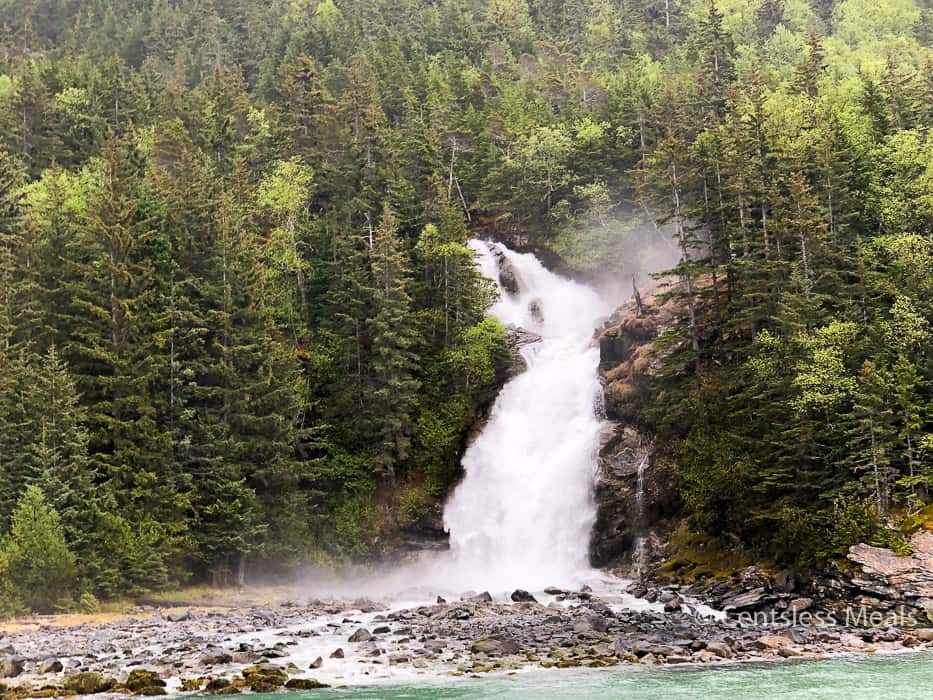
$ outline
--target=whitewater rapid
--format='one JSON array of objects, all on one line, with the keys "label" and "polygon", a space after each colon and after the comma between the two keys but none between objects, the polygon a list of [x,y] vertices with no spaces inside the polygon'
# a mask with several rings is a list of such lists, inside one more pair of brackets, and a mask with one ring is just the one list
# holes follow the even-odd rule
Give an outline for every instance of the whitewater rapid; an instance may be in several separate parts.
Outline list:
[{"label": "whitewater rapid", "polygon": [[602,392],[597,373],[599,353],[593,341],[595,327],[612,309],[593,290],[548,271],[534,255],[517,253],[501,245],[472,241],[482,274],[497,282],[501,258],[513,269],[519,287],[515,295],[500,287],[501,297],[489,312],[504,323],[541,335],[541,340],[521,349],[528,368],[502,388],[485,427],[463,455],[465,475],[447,503],[443,519],[450,534],[450,572],[463,587],[485,590],[529,589],[578,584],[589,575],[588,546],[595,515],[593,488],[600,437],[605,425],[598,409]]}]

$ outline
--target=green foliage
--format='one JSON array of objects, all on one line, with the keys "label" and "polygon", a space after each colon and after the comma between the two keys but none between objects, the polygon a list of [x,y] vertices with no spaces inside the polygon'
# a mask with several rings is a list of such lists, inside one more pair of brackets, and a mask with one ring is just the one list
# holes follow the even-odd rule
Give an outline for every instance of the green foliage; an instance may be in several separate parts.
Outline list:
[{"label": "green foliage", "polygon": [[63,529],[57,512],[48,506],[40,489],[33,486],[26,489],[13,514],[10,534],[3,543],[0,561],[3,565],[3,579],[8,580],[17,599],[30,609],[42,612],[52,612],[71,603],[71,598],[76,586],[76,565],[74,555],[68,549]]},{"label": "green foliage", "polygon": [[373,493],[369,491],[362,491],[358,493],[345,493],[334,511],[334,532],[341,548],[351,554],[358,555],[368,554],[372,551],[379,534],[376,519],[376,510],[373,500]]},{"label": "green foliage", "polygon": [[880,528],[874,535],[870,542],[871,545],[889,549],[899,556],[909,556],[913,554],[913,548],[907,538],[901,533],[896,530],[888,528]]},{"label": "green foliage", "polygon": [[826,543],[828,547],[826,554],[842,558],[847,554],[850,545],[860,542],[870,542],[876,538],[883,540],[886,536],[881,534],[882,530],[876,511],[871,503],[861,500],[856,497],[839,496],[834,501],[832,506],[829,538]]}]

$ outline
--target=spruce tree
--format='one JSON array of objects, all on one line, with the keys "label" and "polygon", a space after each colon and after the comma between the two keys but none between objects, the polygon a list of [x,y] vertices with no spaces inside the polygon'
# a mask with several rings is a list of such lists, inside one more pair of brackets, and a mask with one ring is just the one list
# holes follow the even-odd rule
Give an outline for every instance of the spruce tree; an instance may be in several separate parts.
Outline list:
[{"label": "spruce tree", "polygon": [[413,426],[413,416],[420,384],[417,375],[416,344],[418,340],[412,316],[411,300],[408,290],[410,285],[409,264],[399,239],[396,219],[392,211],[385,205],[379,226],[375,234],[371,260],[373,280],[373,316],[369,322],[372,352],[372,370],[366,400],[377,442],[373,463],[378,474],[393,475],[397,464],[407,458]]}]

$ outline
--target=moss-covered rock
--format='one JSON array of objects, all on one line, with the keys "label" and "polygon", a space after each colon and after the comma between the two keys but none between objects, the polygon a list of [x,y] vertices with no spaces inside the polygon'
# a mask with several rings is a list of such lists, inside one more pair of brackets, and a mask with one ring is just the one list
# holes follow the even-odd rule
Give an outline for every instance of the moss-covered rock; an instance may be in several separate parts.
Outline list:
[{"label": "moss-covered rock", "polygon": [[129,690],[134,693],[141,694],[158,694],[156,693],[142,693],[143,690],[149,689],[154,687],[165,688],[166,682],[160,678],[158,674],[153,671],[141,669],[135,669],[129,675],[124,685]]},{"label": "moss-covered rock", "polygon": [[297,678],[288,680],[285,684],[285,687],[290,690],[310,690],[330,687],[312,678]]},{"label": "moss-covered rock", "polygon": [[77,695],[88,695],[102,693],[113,689],[115,683],[113,679],[105,678],[102,674],[95,672],[83,672],[66,677],[63,682],[63,688],[74,691]]},{"label": "moss-covered rock", "polygon": [[182,691],[187,692],[196,692],[200,690],[203,684],[203,679],[187,678],[181,680],[181,687]]},{"label": "moss-covered rock", "polygon": [[205,687],[206,692],[213,694],[217,694],[224,689],[232,687],[231,681],[225,678],[212,678],[207,683]]},{"label": "moss-covered rock", "polygon": [[259,664],[243,669],[242,674],[246,680],[247,686],[254,692],[272,692],[284,686],[288,680],[287,672],[280,667],[272,664]]}]

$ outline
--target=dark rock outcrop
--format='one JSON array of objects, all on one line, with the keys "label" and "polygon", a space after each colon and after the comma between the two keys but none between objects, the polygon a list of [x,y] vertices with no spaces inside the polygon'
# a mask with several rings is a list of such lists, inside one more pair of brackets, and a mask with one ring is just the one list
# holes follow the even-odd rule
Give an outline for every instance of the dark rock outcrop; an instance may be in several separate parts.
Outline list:
[{"label": "dark rock outcrop", "polygon": [[[614,421],[600,452],[595,494],[597,513],[590,545],[590,562],[599,567],[614,567],[630,574],[637,541],[641,538],[643,558],[648,565],[659,560],[680,505],[676,481],[670,463],[654,444],[648,427],[644,425],[643,410],[650,402],[650,382],[656,361],[653,356],[653,341],[671,321],[673,311],[666,307],[656,307],[654,297],[646,296],[640,308],[633,302],[620,308],[607,322],[605,330],[599,336],[601,374],[606,386],[605,401],[607,417]],[[639,491],[639,471],[642,485]]]},{"label": "dark rock outcrop", "polygon": [[489,249],[496,259],[498,274],[498,281],[500,286],[507,294],[514,295],[519,294],[521,286],[521,280],[517,271],[506,256],[501,247],[493,243],[487,243]]},{"label": "dark rock outcrop", "polygon": [[527,363],[522,354],[522,349],[539,342],[543,339],[538,334],[523,328],[511,324],[506,327],[507,340],[512,353],[512,361],[511,366],[508,371],[507,378],[511,378],[523,372],[527,369]]}]

